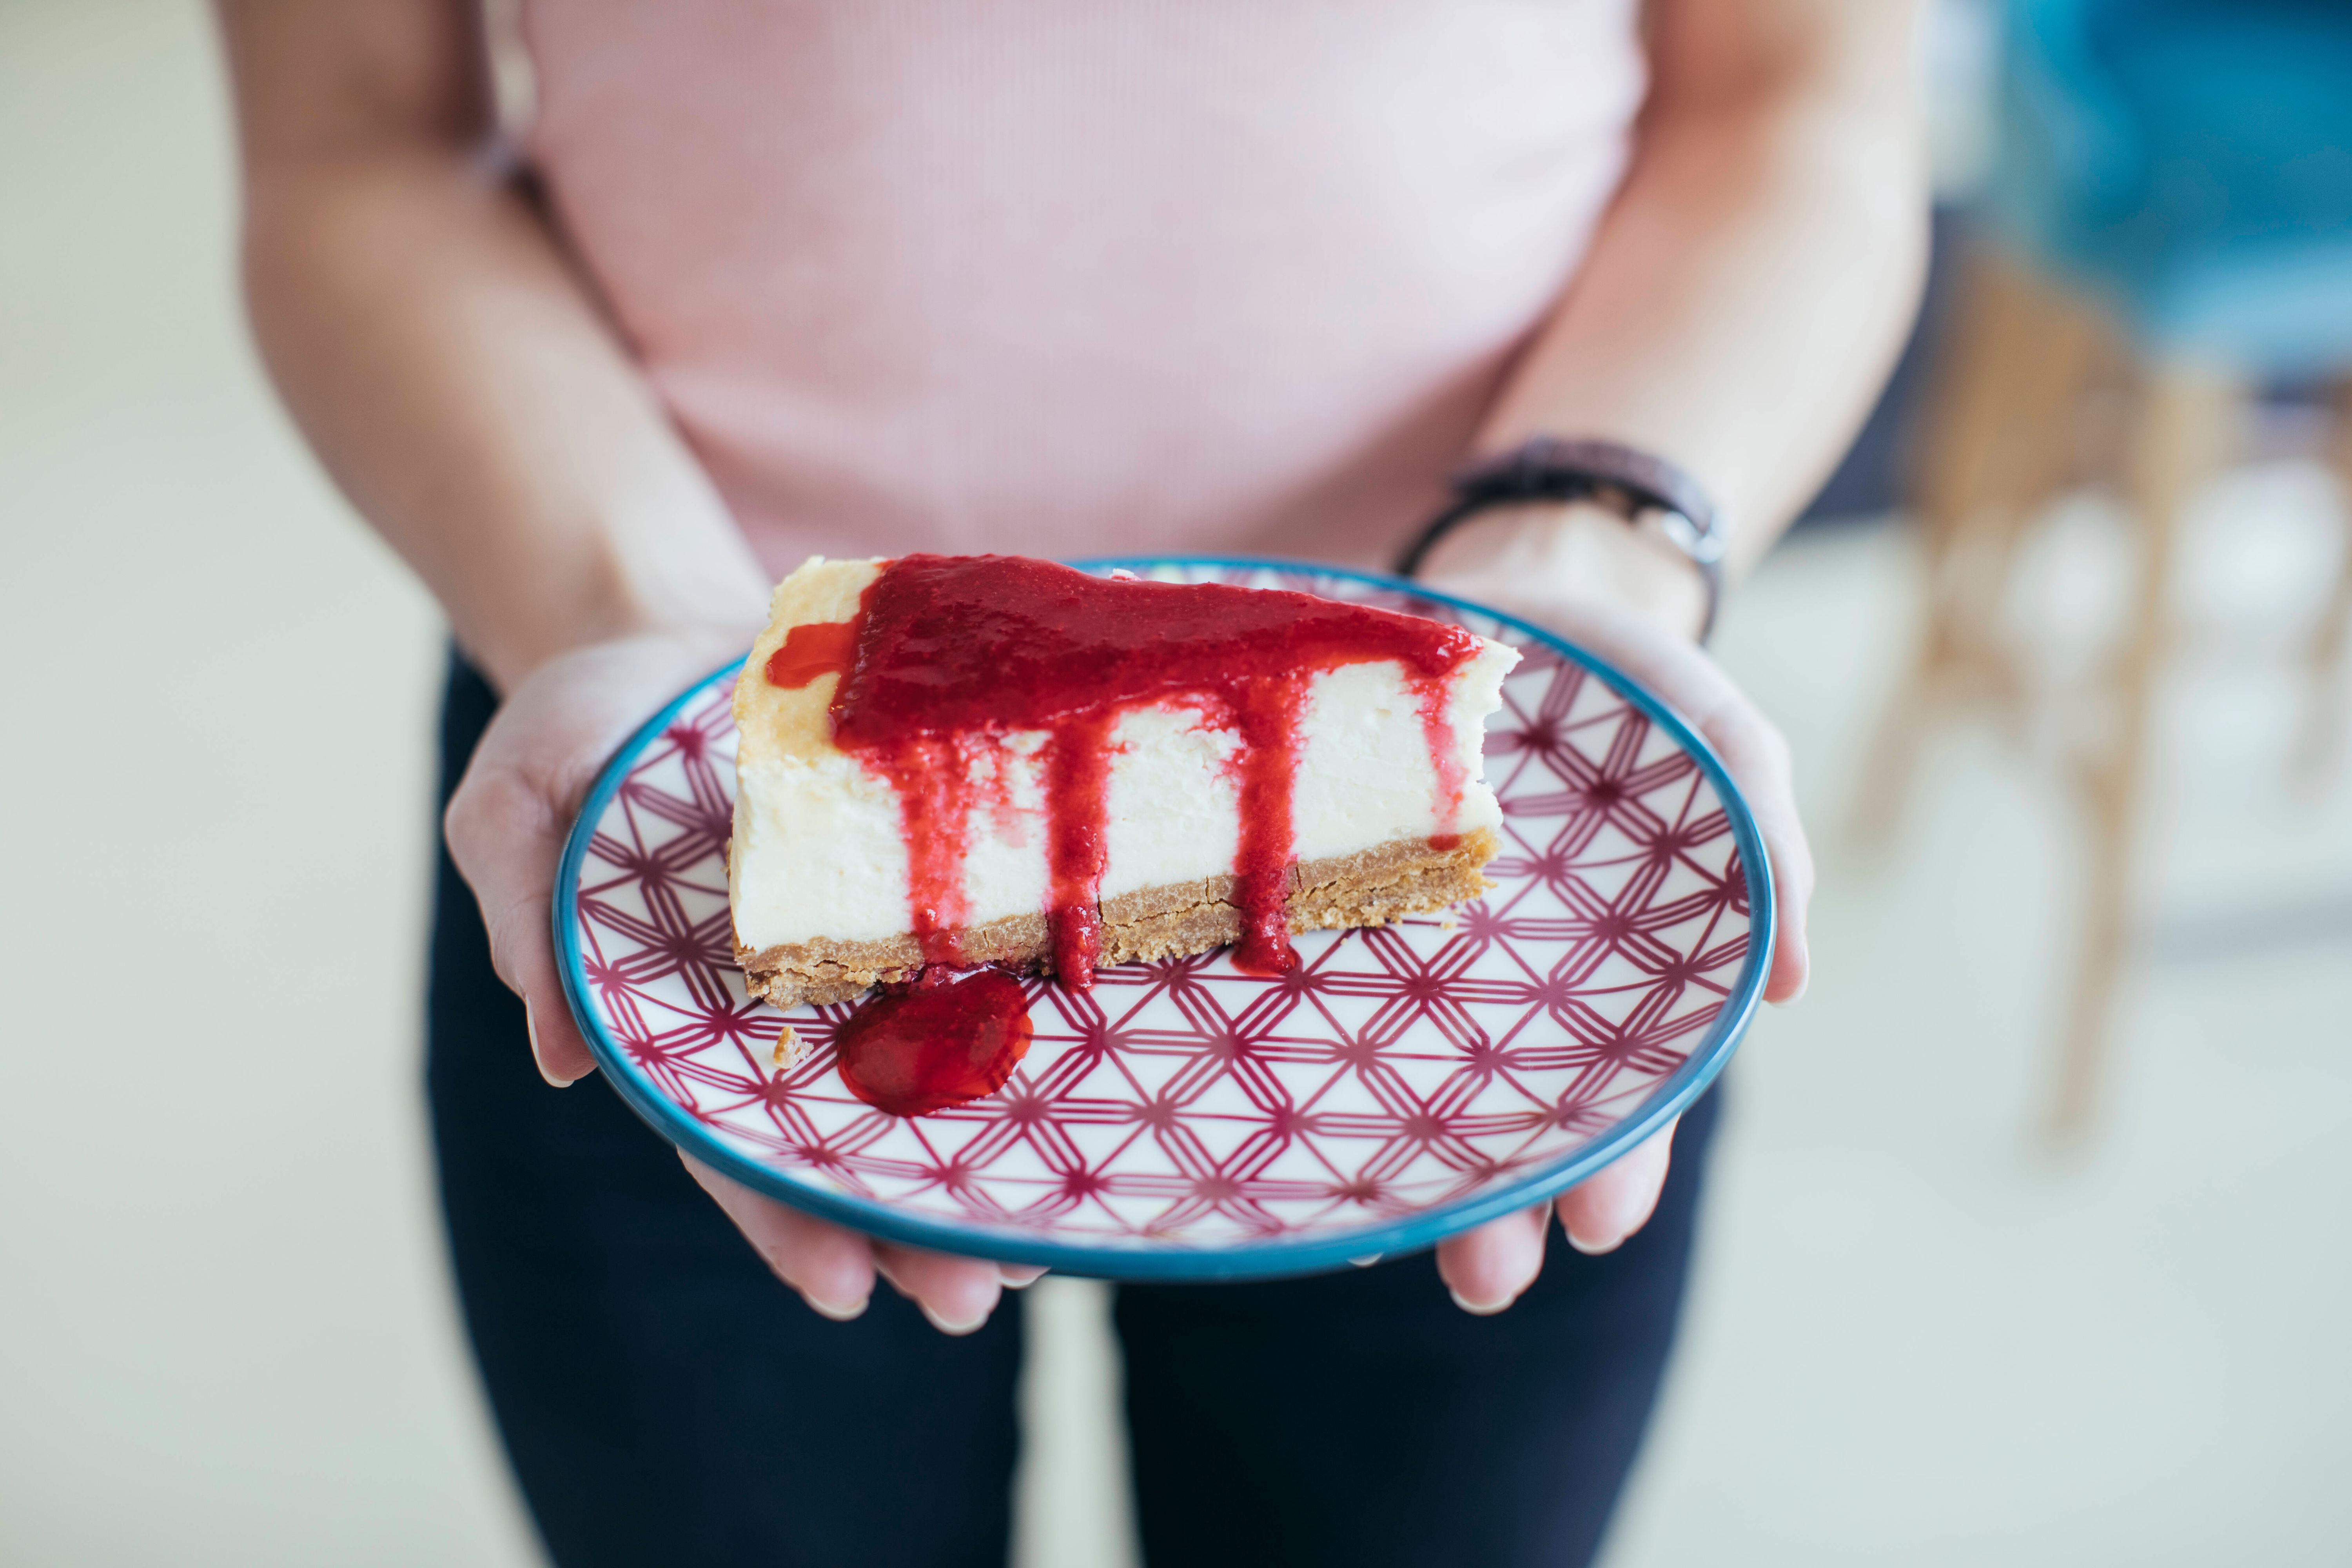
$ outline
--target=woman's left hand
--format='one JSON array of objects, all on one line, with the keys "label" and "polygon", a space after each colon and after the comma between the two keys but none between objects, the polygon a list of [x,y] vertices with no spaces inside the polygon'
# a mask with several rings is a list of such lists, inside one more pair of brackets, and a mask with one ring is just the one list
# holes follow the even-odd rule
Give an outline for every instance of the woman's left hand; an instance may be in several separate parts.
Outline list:
[{"label": "woman's left hand", "polygon": [[[1806,913],[1815,875],[1794,797],[1790,751],[1781,734],[1689,635],[1701,603],[1688,568],[1667,561],[1663,574],[1614,542],[1631,539],[1622,520],[1567,529],[1568,547],[1546,535],[1538,548],[1490,528],[1485,539],[1447,540],[1421,575],[1431,587],[1517,615],[1601,655],[1677,710],[1715,749],[1753,810],[1772,866],[1780,924],[1764,999],[1784,1005],[1799,998],[1807,982]],[[1643,1143],[1552,1202],[1489,1223],[1439,1244],[1439,1274],[1463,1310],[1483,1315],[1502,1311],[1533,1283],[1542,1265],[1549,1215],[1556,1211],[1570,1245],[1587,1255],[1610,1252],[1642,1227],[1656,1206],[1669,1167],[1674,1127],[1672,1123]]]}]

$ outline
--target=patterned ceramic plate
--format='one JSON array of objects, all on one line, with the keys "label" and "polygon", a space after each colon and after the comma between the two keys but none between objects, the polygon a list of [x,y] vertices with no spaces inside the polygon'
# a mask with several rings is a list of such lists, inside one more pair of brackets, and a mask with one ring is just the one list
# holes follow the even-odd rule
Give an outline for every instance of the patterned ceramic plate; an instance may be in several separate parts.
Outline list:
[{"label": "patterned ceramic plate", "polygon": [[[1280,563],[1181,558],[1082,563],[1162,578],[1296,589],[1453,620],[1523,650],[1486,740],[1487,772],[1503,808],[1505,845],[1483,902],[1387,929],[1299,936],[1300,968],[1276,979],[1237,973],[1223,952],[1104,970],[1085,994],[1031,980],[1034,1045],[1008,1084],[989,1098],[920,1119],[893,1119],[848,1093],[830,1048],[848,1005],[779,1010],[748,998],[733,957],[723,862],[734,789],[730,667],[684,693],[618,752],[588,798],[562,863],[553,917],[571,1001],[612,1085],[666,1138],[740,1181],[826,1219],[908,1244],[1118,1279],[1232,1279],[1305,1272],[1418,1247],[1570,1186],[1627,1151],[1697,1096],[1731,1055],[1762,990],[1774,924],[1770,874],[1749,812],[1716,757],[1679,718],[1594,657],[1521,622],[1389,579]],[[814,1048],[789,1072],[772,1067],[774,1041],[787,1020]]]}]

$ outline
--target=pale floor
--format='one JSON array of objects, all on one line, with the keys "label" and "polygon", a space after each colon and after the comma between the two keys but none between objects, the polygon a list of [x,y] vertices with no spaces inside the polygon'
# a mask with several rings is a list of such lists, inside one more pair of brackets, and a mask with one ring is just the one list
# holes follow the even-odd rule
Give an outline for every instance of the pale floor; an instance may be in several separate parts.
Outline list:
[{"label": "pale floor", "polygon": [[[195,4],[0,0],[0,685],[12,739],[0,788],[0,1562],[32,1564],[528,1563],[537,1556],[478,1404],[445,1286],[419,1116],[416,999],[436,628],[431,606],[334,500],[268,397],[233,314],[224,110]],[[2239,474],[2208,506],[2189,574],[2199,626],[2168,700],[2158,884],[2097,1137],[2063,1157],[2032,1138],[2073,900],[2071,825],[2039,766],[1974,733],[1943,745],[1905,842],[1875,866],[1842,851],[1834,829],[1912,601],[1903,540],[1885,530],[1808,540],[1773,559],[1732,614],[1724,657],[1792,735],[1824,857],[1812,996],[1759,1026],[1738,1068],[1682,1357],[1609,1553],[1614,1568],[1749,1563],[2337,1563],[2352,1559],[2352,1352],[2344,1331],[2352,1260],[2352,785],[2300,805],[2278,784],[2293,709],[2277,653],[2326,557],[2329,498],[2305,468]],[[1074,1568],[1125,1559],[1100,1292],[1044,1284],[1020,1560]],[[2049,579],[2095,610],[2112,531],[2083,507],[2050,550]]]}]

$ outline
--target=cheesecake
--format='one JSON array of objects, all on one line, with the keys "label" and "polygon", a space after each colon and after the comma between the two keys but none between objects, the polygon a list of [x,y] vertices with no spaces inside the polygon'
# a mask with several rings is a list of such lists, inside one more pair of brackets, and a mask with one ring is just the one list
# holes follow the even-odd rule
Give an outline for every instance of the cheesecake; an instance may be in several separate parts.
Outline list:
[{"label": "cheesecake", "polygon": [[1095,575],[1025,557],[915,555],[878,560],[809,560],[774,590],[772,617],[735,684],[738,787],[727,868],[735,945],[751,992],[782,1006],[830,1002],[974,965],[1049,973],[1071,988],[1090,986],[1097,967],[1231,947],[1244,972],[1276,974],[1296,964],[1292,932],[1384,923],[1477,897],[1498,844],[1499,807],[1482,776],[1482,734],[1517,652],[1446,623],[1295,592]]}]

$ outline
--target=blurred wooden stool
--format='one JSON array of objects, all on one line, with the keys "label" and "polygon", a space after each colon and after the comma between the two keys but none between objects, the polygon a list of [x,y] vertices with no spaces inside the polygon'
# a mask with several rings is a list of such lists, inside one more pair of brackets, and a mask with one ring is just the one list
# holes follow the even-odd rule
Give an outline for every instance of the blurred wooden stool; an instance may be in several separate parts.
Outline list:
[{"label": "blurred wooden stool", "polygon": [[[2058,490],[2084,479],[2111,486],[2130,516],[2134,581],[2121,627],[2100,663],[2068,773],[2087,813],[2088,890],[2081,947],[2064,1017],[2050,1124],[2063,1134],[2086,1123],[2130,932],[2135,840],[2145,803],[2152,700],[2165,650],[2181,512],[2235,452],[2243,398],[2231,375],[2327,384],[2352,370],[2352,185],[2340,149],[2352,143],[2352,7],[2291,0],[2000,0],[1997,114],[1979,217],[2007,247],[1970,261],[1927,434],[1917,496],[1930,581],[1924,637],[1881,727],[1856,813],[1863,837],[1885,837],[1909,786],[1925,730],[1962,708],[1987,710],[2023,735],[2032,686],[2000,618],[2027,531]],[[2315,774],[2343,746],[2341,708],[2352,578],[2349,563],[2309,657],[2313,689],[2302,748]],[[2339,400],[2335,458],[2338,478],[2352,479],[2352,404]],[[2105,440],[2088,439],[2083,413],[2103,398],[2123,412]]]},{"label": "blurred wooden stool", "polygon": [[[2134,557],[2126,611],[2084,698],[2084,721],[2067,745],[2065,776],[2084,812],[2086,888],[2079,946],[2064,1012],[2048,1127],[2058,1137],[2079,1133],[2090,1118],[2131,932],[2140,870],[2135,855],[2147,795],[2153,703],[2171,635],[2171,593],[2181,517],[2192,500],[2238,455],[2244,391],[2228,374],[2185,360],[2154,360],[2138,354],[2097,305],[2039,276],[2013,256],[1988,247],[1968,258],[1917,466],[1916,520],[1927,581],[1920,640],[1890,700],[1864,763],[1852,826],[1863,844],[1885,844],[1911,792],[1925,742],[1932,730],[1963,717],[1984,717],[2021,742],[2032,730],[2038,693],[2004,620],[2023,542],[2060,494],[2086,482],[2112,487],[2128,516]],[[2352,539],[2309,656],[2310,694],[2302,751],[2317,778],[2341,755],[2347,636],[2352,616]],[[2352,385],[2338,392],[2330,455],[2352,516]],[[2124,410],[2117,430],[2089,429],[2085,413],[2104,396]]]}]

